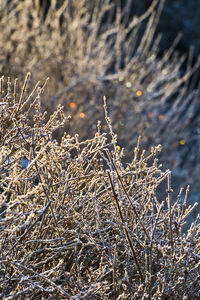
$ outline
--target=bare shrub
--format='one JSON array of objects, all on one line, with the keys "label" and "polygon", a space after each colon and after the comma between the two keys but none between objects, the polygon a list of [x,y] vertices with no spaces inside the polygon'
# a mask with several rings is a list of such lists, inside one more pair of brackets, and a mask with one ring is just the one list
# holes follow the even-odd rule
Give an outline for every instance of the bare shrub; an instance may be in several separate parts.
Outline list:
[{"label": "bare shrub", "polygon": [[[73,135],[79,132],[80,140],[93,137],[96,121],[103,118],[101,106],[102,95],[109,97],[113,127],[119,137],[120,146],[125,146],[127,160],[131,160],[133,147],[136,143],[138,134],[146,137],[143,141],[145,148],[150,150],[155,141],[162,144],[167,151],[161,159],[167,168],[176,168],[176,184],[180,176],[185,185],[188,181],[194,189],[200,175],[197,167],[200,158],[199,131],[199,90],[194,90],[194,81],[190,84],[190,79],[198,68],[199,62],[193,65],[192,50],[187,61],[185,56],[180,57],[174,50],[180,37],[178,37],[170,49],[162,56],[158,56],[160,36],[154,37],[164,1],[154,0],[148,10],[142,16],[135,16],[132,20],[128,16],[130,0],[123,7],[113,1],[95,1],[81,0],[55,1],[25,1],[13,0],[11,1],[1,1],[0,12],[0,32],[1,48],[0,65],[3,73],[23,78],[27,72],[31,70],[33,81],[45,78],[47,73],[52,79],[43,102],[50,116],[60,102],[64,107],[64,111],[72,115],[72,121],[64,128]],[[63,132],[59,131],[56,136],[61,137]],[[183,64],[188,65],[183,72]]]},{"label": "bare shrub", "polygon": [[[17,87],[17,81],[12,85],[10,79],[7,80],[7,89],[2,77],[0,81],[0,153],[1,157],[0,168],[0,182],[1,186],[0,203],[1,207],[0,222],[0,239],[1,243],[0,262],[0,295],[5,299],[89,299],[150,299],[196,299],[200,297],[199,290],[200,268],[199,241],[200,235],[199,216],[193,223],[187,233],[183,235],[182,228],[187,217],[194,207],[187,206],[188,188],[183,199],[182,190],[175,201],[172,196],[171,171],[162,171],[156,156],[161,150],[161,145],[152,148],[149,154],[140,150],[140,137],[134,150],[134,156],[129,164],[123,167],[122,160],[125,151],[119,147],[116,135],[113,131],[107,111],[106,99],[104,98],[105,119],[109,132],[102,131],[100,122],[97,123],[97,129],[93,138],[80,141],[77,133],[74,137],[65,133],[59,144],[52,136],[53,132],[66,121],[60,106],[47,121],[40,104],[41,98],[46,82],[40,88],[38,83],[30,94],[26,94],[28,73],[20,93]],[[166,199],[157,199],[157,189],[160,183],[167,180]],[[35,123],[30,126],[32,117]]]}]

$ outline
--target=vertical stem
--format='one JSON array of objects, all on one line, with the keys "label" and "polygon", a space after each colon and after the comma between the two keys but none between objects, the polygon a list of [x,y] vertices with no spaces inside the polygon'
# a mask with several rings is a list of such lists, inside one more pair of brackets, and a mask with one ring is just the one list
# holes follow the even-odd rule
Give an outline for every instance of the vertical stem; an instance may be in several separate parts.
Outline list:
[{"label": "vertical stem", "polygon": [[172,197],[173,189],[171,187],[171,172],[169,172],[168,175],[168,187],[167,191],[168,195],[167,199],[168,199],[169,216],[170,222],[170,241],[172,249],[173,252],[174,248],[173,237],[172,222],[172,218],[171,207]]},{"label": "vertical stem", "polygon": [[134,247],[128,229],[124,220],[123,216],[119,203],[117,196],[117,194],[115,192],[111,177],[110,173],[111,172],[107,171],[110,182],[113,193],[114,198],[116,203],[121,220],[123,225],[127,240],[131,250],[132,255],[135,261],[139,274],[142,283],[144,282],[144,278],[141,270],[140,265],[138,261]]},{"label": "vertical stem", "polygon": [[133,204],[125,188],[118,171],[116,166],[112,158],[108,152],[107,154],[111,161],[113,165],[116,172],[118,178],[122,187],[127,198],[136,216],[144,232],[148,239],[149,241],[150,239],[150,237],[138,213],[135,206]]},{"label": "vertical stem", "polygon": [[113,285],[114,295],[114,299],[116,299],[116,263],[117,249],[117,241],[116,241],[114,253],[114,257],[113,268]]},{"label": "vertical stem", "polygon": [[0,102],[2,100],[3,94],[3,83],[4,77],[3,75],[0,79]]}]

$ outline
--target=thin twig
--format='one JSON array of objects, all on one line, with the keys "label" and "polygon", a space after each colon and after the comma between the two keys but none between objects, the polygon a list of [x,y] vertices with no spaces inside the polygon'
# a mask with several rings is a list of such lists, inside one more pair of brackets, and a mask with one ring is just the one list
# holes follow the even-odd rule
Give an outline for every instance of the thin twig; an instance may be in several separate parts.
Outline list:
[{"label": "thin twig", "polygon": [[138,213],[129,196],[125,188],[118,171],[116,166],[110,154],[111,153],[107,153],[112,163],[117,174],[117,176],[120,182],[123,189],[128,200],[131,205],[134,212],[139,221],[141,226],[142,226],[144,232],[148,239],[149,241],[150,239],[150,237],[146,230],[146,229]]},{"label": "thin twig", "polygon": [[61,287],[57,285],[51,280],[42,274],[35,271],[29,268],[28,268],[20,263],[16,263],[16,262],[11,261],[9,262],[18,268],[21,268],[29,272],[30,272],[46,281],[47,283],[51,285],[57,290],[64,295],[70,299],[71,298],[69,294],[64,291]]},{"label": "thin twig", "polygon": [[19,245],[19,242],[21,242],[27,234],[36,224],[42,217],[46,212],[49,206],[51,205],[52,201],[51,199],[48,204],[46,206],[42,212],[38,217],[34,223],[28,227],[26,231],[24,233],[15,244],[11,247],[6,254],[7,257],[8,253],[10,253],[10,251],[11,251],[15,248],[18,243]]},{"label": "thin twig", "polygon": [[128,229],[124,220],[123,216],[118,200],[117,194],[115,192],[111,177],[110,173],[108,170],[107,173],[109,177],[110,182],[113,193],[114,198],[116,203],[121,220],[123,225],[127,240],[129,245],[134,259],[138,270],[141,281],[142,282],[144,282],[144,278],[141,270],[140,265],[138,261],[134,247]]},{"label": "thin twig", "polygon": [[168,187],[167,191],[168,195],[167,199],[168,201],[167,200],[169,211],[170,227],[170,241],[172,249],[172,253],[174,250],[173,234],[172,225],[172,213],[171,209],[172,197],[173,189],[171,187],[171,172],[168,172]]}]

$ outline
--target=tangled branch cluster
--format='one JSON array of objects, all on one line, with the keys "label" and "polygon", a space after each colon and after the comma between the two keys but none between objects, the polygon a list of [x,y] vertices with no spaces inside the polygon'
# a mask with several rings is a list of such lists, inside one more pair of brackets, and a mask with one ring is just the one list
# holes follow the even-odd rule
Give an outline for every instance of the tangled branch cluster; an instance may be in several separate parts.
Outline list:
[{"label": "tangled branch cluster", "polygon": [[[41,96],[46,84],[39,88],[39,82],[30,94],[26,96],[28,73],[20,93],[16,79],[13,87],[9,78],[5,87],[4,78],[0,80],[0,184],[1,189],[0,200],[0,295],[5,299],[89,299],[141,299],[195,299],[199,298],[200,262],[199,247],[200,229],[198,216],[186,234],[181,233],[186,218],[194,207],[186,205],[189,189],[183,197],[182,190],[175,201],[172,196],[171,175],[169,170],[163,172],[156,157],[161,150],[161,146],[153,147],[148,155],[139,149],[140,139],[135,147],[132,162],[123,166],[122,161],[124,153],[117,143],[117,136],[113,131],[107,111],[106,99],[104,98],[105,119],[110,133],[103,132],[99,121],[96,133],[92,139],[80,141],[78,135],[72,136],[64,134],[60,143],[53,139],[52,134],[67,121],[63,113],[62,107],[58,107],[48,121],[40,106]],[[167,179],[166,199],[157,199],[157,186]]]},{"label": "tangled branch cluster", "polygon": [[[137,136],[142,134],[145,149],[150,150],[154,143],[162,144],[167,153],[161,154],[161,159],[166,168],[173,168],[176,173],[176,190],[180,181],[185,185],[190,184],[195,197],[191,197],[191,204],[199,191],[196,183],[199,179],[199,171],[197,166],[200,158],[199,119],[199,88],[197,84],[199,61],[194,62],[192,49],[187,60],[186,55],[179,56],[175,50],[181,36],[178,36],[171,47],[164,54],[160,55],[159,43],[161,37],[155,34],[163,6],[164,0],[153,0],[147,11],[139,16],[130,17],[130,9],[131,1],[113,1],[107,0],[97,1],[79,0],[57,1],[41,1],[37,0],[29,1],[14,0],[0,2],[0,39],[1,43],[0,66],[3,74],[16,76],[21,79],[31,70],[33,81],[42,80],[47,74],[53,79],[42,101],[49,115],[53,113],[59,103],[63,105],[64,111],[71,114],[72,120],[65,125],[65,130],[74,135],[78,132],[81,139],[93,138],[97,121],[103,119],[101,104],[102,95],[106,95],[109,100],[113,127],[119,138],[119,145],[125,148],[126,158],[130,163],[132,155],[132,150],[137,141]],[[56,134],[60,138],[63,132],[58,130]]]}]

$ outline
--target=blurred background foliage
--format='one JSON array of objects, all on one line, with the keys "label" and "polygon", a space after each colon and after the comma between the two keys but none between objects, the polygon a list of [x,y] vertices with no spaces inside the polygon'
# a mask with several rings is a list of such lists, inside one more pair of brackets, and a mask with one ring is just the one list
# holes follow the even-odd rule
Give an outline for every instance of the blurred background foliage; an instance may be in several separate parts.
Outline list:
[{"label": "blurred background foliage", "polygon": [[[71,122],[63,129],[71,134],[78,133],[81,140],[92,137],[96,129],[97,120],[104,120],[102,101],[104,94],[108,100],[108,106],[114,129],[119,139],[119,147],[125,147],[125,154],[124,163],[131,160],[138,135],[142,136],[143,147],[148,151],[156,144],[160,143],[164,146],[160,158],[165,168],[172,168],[173,187],[177,196],[180,186],[190,184],[192,189],[190,199],[192,203],[199,200],[200,125],[199,64],[198,54],[200,49],[200,41],[198,29],[200,9],[199,1],[171,1],[155,0],[151,1],[119,0],[100,0],[96,1],[82,0],[57,1],[53,0],[9,0],[0,2],[0,67],[2,75],[15,77],[23,79],[28,71],[32,73],[31,80],[44,82],[45,78],[49,76],[50,80],[42,103],[49,116],[54,111],[58,104],[64,105],[64,111],[72,116]],[[58,132],[54,135],[58,140],[63,132]],[[105,122],[103,129],[108,130]]]}]

